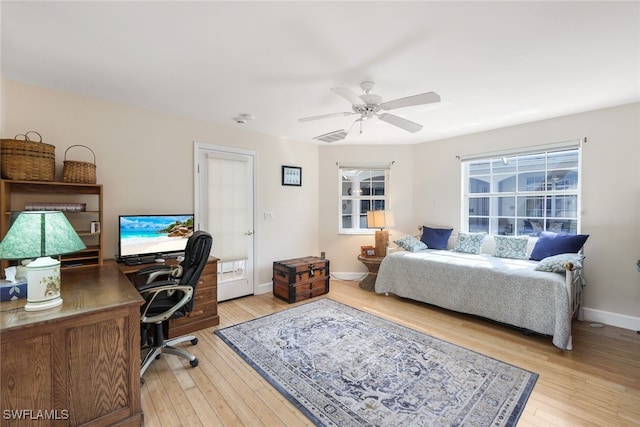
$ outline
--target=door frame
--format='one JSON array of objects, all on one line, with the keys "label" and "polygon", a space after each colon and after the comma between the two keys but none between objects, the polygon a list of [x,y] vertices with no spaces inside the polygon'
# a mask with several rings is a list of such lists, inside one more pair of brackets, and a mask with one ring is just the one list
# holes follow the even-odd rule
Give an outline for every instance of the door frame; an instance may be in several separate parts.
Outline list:
[{"label": "door frame", "polygon": [[253,222],[252,226],[253,232],[253,244],[251,250],[253,259],[252,272],[251,272],[253,287],[253,294],[255,295],[257,290],[256,275],[257,246],[256,237],[258,234],[256,229],[257,207],[257,164],[258,152],[251,150],[247,150],[234,147],[223,146],[198,142],[194,141],[193,149],[194,163],[193,175],[194,189],[193,193],[194,201],[194,223],[197,224],[197,229],[200,229],[200,218],[201,212],[200,199],[199,162],[200,152],[204,150],[209,151],[219,151],[224,153],[251,156],[253,160],[252,175],[253,175],[252,184],[253,192],[252,196],[253,202],[253,210],[252,214]]}]

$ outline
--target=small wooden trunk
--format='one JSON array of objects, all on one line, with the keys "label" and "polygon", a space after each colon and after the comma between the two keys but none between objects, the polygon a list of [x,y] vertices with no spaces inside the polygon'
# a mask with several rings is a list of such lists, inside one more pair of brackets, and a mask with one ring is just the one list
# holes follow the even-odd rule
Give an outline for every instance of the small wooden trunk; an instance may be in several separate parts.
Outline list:
[{"label": "small wooden trunk", "polygon": [[330,276],[329,260],[317,257],[310,256],[306,257],[273,262],[273,291],[274,295],[291,303],[307,299],[328,293]]}]

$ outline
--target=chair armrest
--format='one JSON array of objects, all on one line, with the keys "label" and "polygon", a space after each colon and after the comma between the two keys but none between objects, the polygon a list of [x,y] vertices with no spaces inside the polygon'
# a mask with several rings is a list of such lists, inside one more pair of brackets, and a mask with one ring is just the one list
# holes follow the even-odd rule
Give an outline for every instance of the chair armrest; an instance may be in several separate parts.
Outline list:
[{"label": "chair armrest", "polygon": [[140,293],[149,291],[158,288],[158,292],[161,290],[171,290],[179,285],[175,280],[160,280],[162,281],[149,282],[138,286],[137,289]]},{"label": "chair armrest", "polygon": [[166,270],[169,271],[173,268],[167,265],[153,265],[141,269],[135,272],[136,275],[144,275],[149,274],[153,272]]},{"label": "chair armrest", "polygon": [[[179,309],[185,305],[192,299],[194,291],[193,287],[189,285],[181,285],[171,281],[164,281],[160,282],[156,282],[143,285],[145,289],[140,292],[146,301],[143,305],[141,316],[141,322],[146,323],[155,323],[167,320]],[[152,316],[147,316],[149,309],[153,307],[153,304],[158,295],[165,292],[175,292],[180,290],[184,294],[181,299],[172,306],[163,312]]]},{"label": "chair armrest", "polygon": [[160,280],[169,280],[170,277],[179,275],[180,267],[173,268],[173,267],[165,265],[153,265],[155,266],[150,266],[137,271],[135,276],[146,276],[145,282],[148,283],[154,282]]}]

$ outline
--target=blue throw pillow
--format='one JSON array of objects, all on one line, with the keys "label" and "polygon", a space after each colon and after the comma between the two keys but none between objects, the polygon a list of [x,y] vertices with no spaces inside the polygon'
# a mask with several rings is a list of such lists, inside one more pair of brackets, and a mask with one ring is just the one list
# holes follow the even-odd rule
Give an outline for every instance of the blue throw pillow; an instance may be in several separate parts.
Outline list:
[{"label": "blue throw pillow", "polygon": [[540,261],[544,258],[565,253],[578,253],[581,249],[589,236],[580,234],[575,235],[563,233],[554,233],[556,232],[542,231],[534,247],[530,257],[531,260]]},{"label": "blue throw pillow", "polygon": [[442,229],[434,228],[423,226],[422,228],[421,241],[426,244],[428,248],[433,249],[447,249],[448,240],[453,230],[454,229]]}]

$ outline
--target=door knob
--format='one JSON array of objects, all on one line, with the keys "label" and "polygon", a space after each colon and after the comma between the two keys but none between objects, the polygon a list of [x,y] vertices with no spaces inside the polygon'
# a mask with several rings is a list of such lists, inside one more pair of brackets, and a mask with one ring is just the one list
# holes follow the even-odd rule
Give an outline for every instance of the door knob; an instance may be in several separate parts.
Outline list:
[{"label": "door knob", "polygon": [[249,230],[246,234],[247,235],[253,235],[254,233],[254,231],[253,230]]}]

